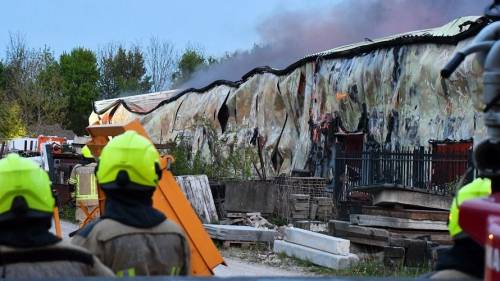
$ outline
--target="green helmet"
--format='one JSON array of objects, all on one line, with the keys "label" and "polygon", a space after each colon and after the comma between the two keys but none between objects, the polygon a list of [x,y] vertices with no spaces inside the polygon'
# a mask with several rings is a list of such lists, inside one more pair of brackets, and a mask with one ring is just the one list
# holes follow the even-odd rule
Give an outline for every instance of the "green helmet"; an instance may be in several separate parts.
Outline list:
[{"label": "green helmet", "polygon": [[92,159],[94,158],[88,146],[86,144],[83,148],[82,146],[81,153],[84,158]]},{"label": "green helmet", "polygon": [[465,201],[489,196],[491,193],[491,181],[486,178],[477,178],[472,182],[464,186],[458,191],[453,200],[450,210],[448,229],[451,236],[454,237],[461,233],[462,230],[459,224],[459,211],[461,204]]},{"label": "green helmet", "polygon": [[14,203],[20,198],[24,199],[25,206],[27,205],[29,213],[26,215],[51,215],[55,205],[55,201],[51,189],[51,183],[47,173],[31,160],[23,158],[16,154],[10,154],[5,158],[0,161],[0,220],[5,220],[9,218],[10,211],[14,211]]},{"label": "green helmet", "polygon": [[[161,176],[160,161],[160,155],[151,141],[134,131],[127,131],[111,140],[103,149],[99,159],[98,167],[96,169],[97,180],[103,189],[119,188],[121,186],[127,186],[133,189],[136,187],[140,190],[146,187],[156,187]],[[133,183],[132,185],[127,183]]]}]

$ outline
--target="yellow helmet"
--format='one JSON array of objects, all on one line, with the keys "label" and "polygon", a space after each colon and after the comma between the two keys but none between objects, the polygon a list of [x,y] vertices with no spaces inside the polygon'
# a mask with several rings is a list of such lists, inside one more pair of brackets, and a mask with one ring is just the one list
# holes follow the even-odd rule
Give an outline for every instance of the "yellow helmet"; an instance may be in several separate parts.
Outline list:
[{"label": "yellow helmet", "polygon": [[124,187],[140,190],[149,187],[155,188],[157,185],[161,176],[160,161],[160,155],[151,141],[134,131],[127,131],[111,140],[103,149],[99,159],[98,167],[96,169],[97,180],[103,189],[110,189]]},{"label": "yellow helmet", "polygon": [[470,183],[464,186],[458,191],[453,200],[450,209],[448,228],[451,236],[454,237],[463,232],[459,224],[459,210],[461,205],[464,201],[486,197],[488,197],[491,193],[491,180],[487,178],[478,178]]},{"label": "yellow helmet", "polygon": [[83,157],[88,159],[92,159],[94,158],[88,146],[86,144],[83,148],[82,146],[81,153]]},{"label": "yellow helmet", "polygon": [[43,170],[34,162],[28,159],[23,158],[16,154],[10,154],[5,158],[0,161],[0,221],[10,219],[19,211],[21,215],[38,217],[39,216],[51,216],[55,205],[55,201],[51,189],[51,183],[47,173]]}]

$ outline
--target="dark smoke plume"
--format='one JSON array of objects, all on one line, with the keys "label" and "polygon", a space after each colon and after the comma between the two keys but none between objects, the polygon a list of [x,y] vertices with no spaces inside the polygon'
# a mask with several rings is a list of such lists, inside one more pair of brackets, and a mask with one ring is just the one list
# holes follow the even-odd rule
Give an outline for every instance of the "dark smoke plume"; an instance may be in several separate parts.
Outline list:
[{"label": "dark smoke plume", "polygon": [[482,15],[485,8],[493,0],[343,0],[338,4],[328,9],[322,9],[303,11],[285,11],[279,12],[261,22],[257,27],[262,43],[247,51],[237,51],[219,63],[195,72],[190,80],[181,86],[182,88],[195,87],[203,87],[215,80],[223,79],[236,81],[240,79],[243,74],[258,66],[270,66],[274,68],[282,68],[307,55],[326,50],[342,45],[366,40],[365,38],[373,39],[394,34],[439,26],[461,16]]}]

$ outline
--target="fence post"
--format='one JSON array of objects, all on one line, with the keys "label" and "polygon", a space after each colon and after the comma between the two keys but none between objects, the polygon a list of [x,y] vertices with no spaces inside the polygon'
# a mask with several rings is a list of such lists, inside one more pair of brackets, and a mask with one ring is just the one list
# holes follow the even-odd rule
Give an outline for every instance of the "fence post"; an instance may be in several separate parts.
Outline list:
[{"label": "fence post", "polygon": [[469,149],[468,151],[468,155],[466,171],[468,171],[468,173],[467,173],[464,185],[471,182],[474,178],[476,169],[475,168],[473,162],[473,149]]}]

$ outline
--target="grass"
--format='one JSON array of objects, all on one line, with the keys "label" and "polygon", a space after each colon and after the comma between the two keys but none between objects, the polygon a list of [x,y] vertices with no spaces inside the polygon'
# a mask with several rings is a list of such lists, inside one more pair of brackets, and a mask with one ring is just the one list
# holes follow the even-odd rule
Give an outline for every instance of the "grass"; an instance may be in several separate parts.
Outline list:
[{"label": "grass", "polygon": [[283,253],[273,254],[269,248],[261,245],[244,249],[232,248],[223,250],[224,253],[253,263],[264,264],[285,269],[292,269],[315,275],[324,276],[360,277],[385,277],[408,278],[417,277],[431,271],[430,266],[414,267],[408,267],[404,266],[394,267],[387,266],[375,259],[369,260],[362,260],[355,266],[348,269],[336,270],[316,265],[309,261],[287,256]]},{"label": "grass", "polygon": [[68,222],[76,223],[75,217],[75,213],[76,207],[74,206],[70,206],[70,204],[64,204],[59,210],[60,219],[63,220],[70,221]]},{"label": "grass", "polygon": [[364,277],[417,277],[431,271],[431,267],[408,267],[404,266],[396,267],[389,267],[376,260],[362,260],[355,266],[348,269],[337,270],[324,267],[318,266],[306,260],[302,260],[295,258],[290,258],[280,254],[277,256],[281,259],[285,258],[292,259],[299,266],[304,268],[308,271],[319,275],[334,276]]}]

